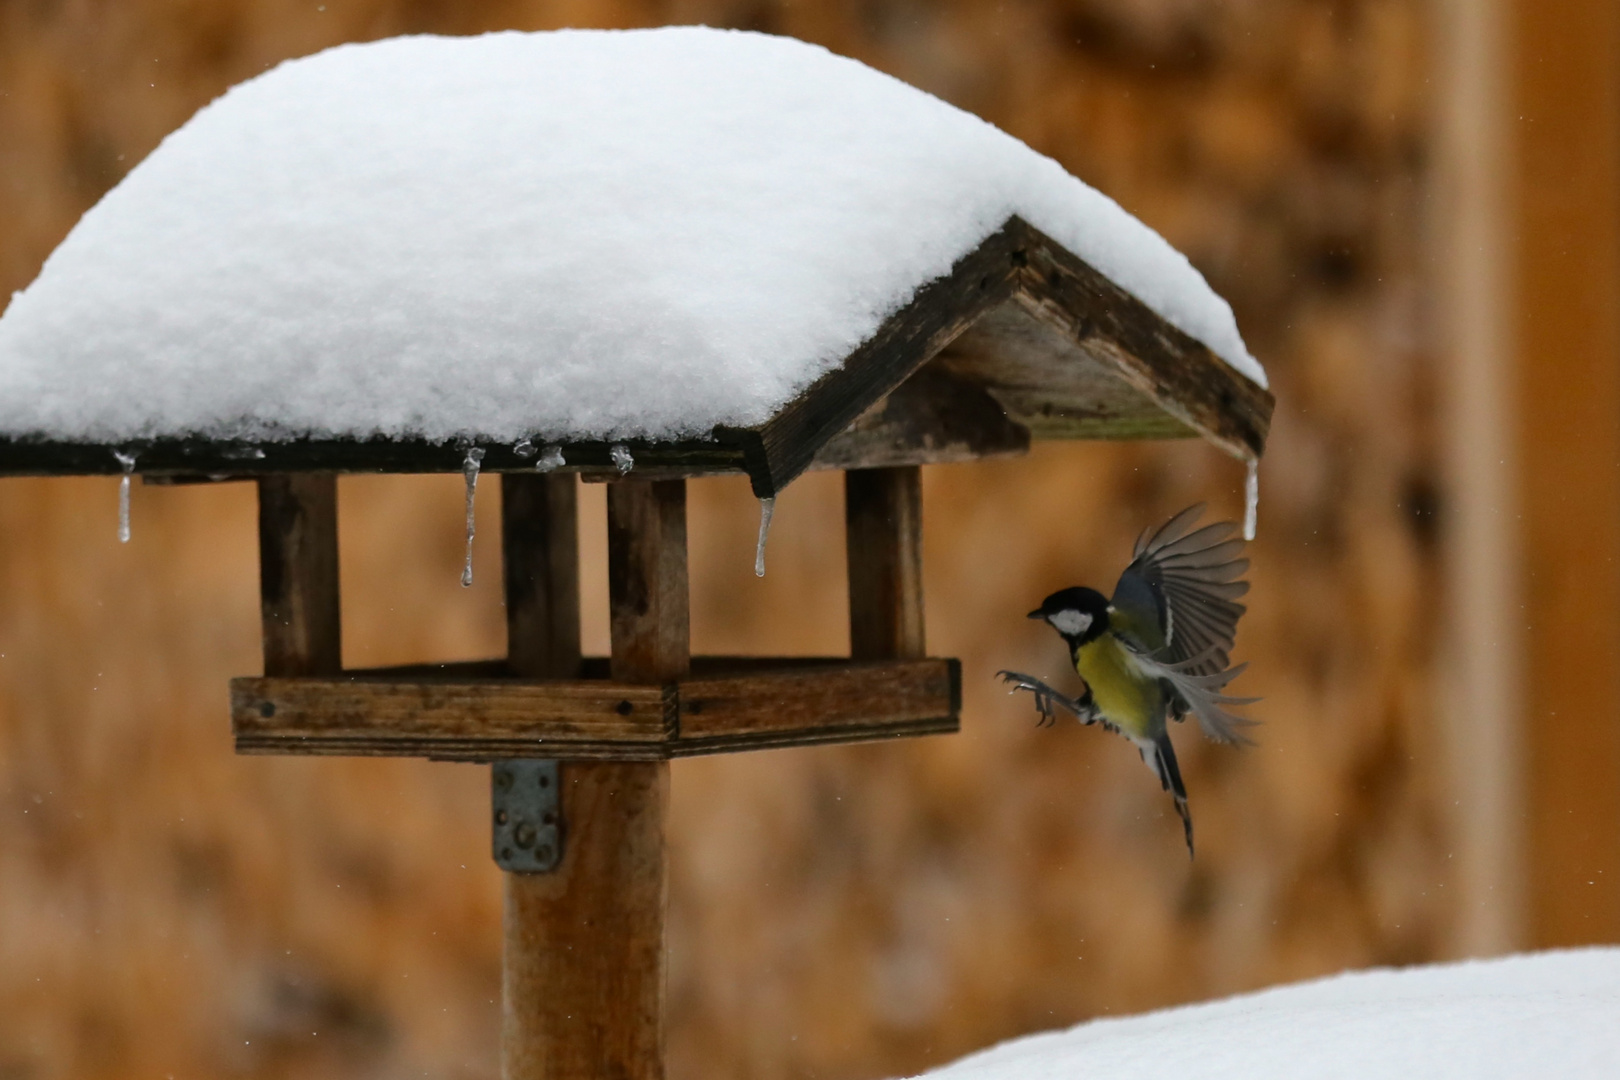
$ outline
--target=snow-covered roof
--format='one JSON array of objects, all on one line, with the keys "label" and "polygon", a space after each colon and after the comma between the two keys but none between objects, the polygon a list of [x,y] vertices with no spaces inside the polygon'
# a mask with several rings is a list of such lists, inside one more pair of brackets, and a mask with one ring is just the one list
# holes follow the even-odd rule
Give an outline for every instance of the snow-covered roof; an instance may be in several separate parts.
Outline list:
[{"label": "snow-covered roof", "polygon": [[[505,33],[472,38],[410,37],[341,47],[287,63],[233,88],[182,126],[85,215],[0,319],[0,472],[22,469],[17,443],[128,445],[179,440],[269,447],[292,440],[400,440],[426,443],[703,444],[728,431],[760,431],[875,340],[920,294],[1013,225],[1090,271],[1158,325],[1146,329],[1207,359],[1192,381],[1237,387],[1263,416],[1222,434],[1147,372],[1124,383],[1235,452],[1257,454],[1270,408],[1263,371],[1243,345],[1229,307],[1164,239],[1052,161],[976,117],[859,63],[791,39],[696,27],[648,31]],[[934,352],[989,308],[943,314],[953,325],[921,342]],[[1005,341],[1032,333],[1005,311],[979,337]],[[1017,418],[1019,376],[995,396]],[[1093,329],[1071,311],[1070,353]],[[820,446],[769,472],[788,479]],[[932,354],[908,356],[903,378]],[[1081,407],[1098,396],[1069,388]]]},{"label": "snow-covered roof", "polygon": [[1362,972],[1129,1018],[1097,1020],[1072,1029],[1017,1039],[926,1074],[927,1080],[1064,1080],[1092,1076],[1120,1080],[1463,1080],[1525,1080],[1542,1077],[1593,1080],[1620,1074],[1620,948],[1593,948],[1436,966]]}]

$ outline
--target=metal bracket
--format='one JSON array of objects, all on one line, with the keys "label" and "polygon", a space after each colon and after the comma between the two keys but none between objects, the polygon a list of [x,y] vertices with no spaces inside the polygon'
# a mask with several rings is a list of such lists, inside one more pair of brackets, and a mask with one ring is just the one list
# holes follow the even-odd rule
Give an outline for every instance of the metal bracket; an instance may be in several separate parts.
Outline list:
[{"label": "metal bracket", "polygon": [[560,798],[560,769],[557,760],[514,759],[495,762],[491,768],[493,825],[493,857],[502,870],[521,873],[544,873],[554,871],[560,863],[563,851],[563,827]]}]

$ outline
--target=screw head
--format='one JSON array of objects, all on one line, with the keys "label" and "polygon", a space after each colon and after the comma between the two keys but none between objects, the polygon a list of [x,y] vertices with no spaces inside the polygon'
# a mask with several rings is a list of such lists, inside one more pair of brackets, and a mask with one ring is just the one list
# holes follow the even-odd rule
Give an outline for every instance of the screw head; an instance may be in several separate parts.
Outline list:
[{"label": "screw head", "polygon": [[259,709],[260,715],[264,718],[270,718],[274,716],[276,712],[276,705],[270,701],[265,701],[260,704]]},{"label": "screw head", "polygon": [[532,822],[520,822],[514,832],[514,840],[519,847],[526,850],[533,847],[537,839],[537,830]]}]

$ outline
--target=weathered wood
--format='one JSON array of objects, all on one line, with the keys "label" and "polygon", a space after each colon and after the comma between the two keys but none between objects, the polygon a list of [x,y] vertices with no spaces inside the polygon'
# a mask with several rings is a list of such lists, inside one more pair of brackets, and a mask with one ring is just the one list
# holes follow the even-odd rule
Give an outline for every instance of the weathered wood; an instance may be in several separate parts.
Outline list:
[{"label": "weathered wood", "polygon": [[942,351],[927,367],[941,367],[970,385],[980,388],[1003,408],[1011,421],[1027,428],[1033,439],[1156,439],[1197,437],[1199,433],[1118,374],[1116,358],[1032,315],[1024,302],[1015,297],[992,309]]},{"label": "weathered wood", "polygon": [[861,741],[957,731],[960,706],[960,669],[957,660],[928,660],[883,664],[830,664],[825,667],[686,680],[678,685],[679,738],[671,749],[672,756]]},{"label": "weathered wood", "polygon": [[[571,763],[562,768],[564,855],[558,870],[544,875],[507,874],[503,1022],[503,1075],[510,1080],[659,1080],[663,1077],[665,966],[664,928],[668,867],[664,828],[669,788],[668,763]],[[608,491],[608,545],[612,675],[616,680],[657,686],[684,677],[689,666],[685,485],[679,481],[621,481]]]},{"label": "weathered wood", "polygon": [[264,668],[267,676],[334,674],[341,670],[341,634],[336,492],[336,477],[329,473],[263,476],[258,483],[261,604]]},{"label": "weathered wood", "polygon": [[686,493],[683,481],[621,481],[608,488],[608,548],[613,678],[633,682],[669,682],[683,677],[689,669],[689,603],[686,545]]},{"label": "weathered wood", "polygon": [[650,685],[597,679],[528,681],[489,675],[499,662],[453,665],[459,670],[401,669],[345,673],[338,677],[240,678],[232,681],[232,719],[238,752],[250,754],[417,756],[443,760],[488,761],[511,757],[548,757],[566,760],[655,760],[715,753],[896,738],[955,731],[958,724],[960,675],[956,660],[932,659],[862,663],[822,658],[702,659],[693,677],[670,684]]},{"label": "weathered wood", "polygon": [[920,469],[913,466],[884,469],[852,470],[845,473],[847,551],[851,654],[854,660],[913,659],[926,655],[922,587],[922,530]]},{"label": "weathered wood", "polygon": [[[284,473],[321,472],[348,473],[461,473],[465,456],[465,443],[459,439],[434,442],[419,438],[323,439],[298,438],[281,441],[211,440],[193,437],[145,439],[115,444],[67,442],[28,437],[0,436],[0,476],[51,475],[117,475],[123,471],[113,452],[136,453],[138,471],[144,476],[228,480]],[[501,440],[478,440],[476,444],[486,452],[481,471],[532,473],[544,446],[559,445],[566,463],[556,471],[620,476],[611,452],[615,444],[599,440],[556,441],[537,433],[527,444]],[[633,439],[623,441],[634,457],[638,476],[642,469],[670,471],[686,475],[717,475],[746,471],[742,447],[722,439],[651,441]]]},{"label": "weathered wood", "polygon": [[1167,411],[1236,457],[1258,457],[1263,450],[1274,401],[1269,392],[1236,373],[1202,343],[1169,324],[1129,292],[1031,226],[1017,219],[1010,227],[1028,256],[1019,274],[1018,300],[1033,314],[1095,354],[1112,358],[1116,372]]},{"label": "weathered wood", "polygon": [[856,420],[861,414],[894,389],[985,312],[1011,296],[1024,255],[1020,248],[1023,236],[1009,223],[956,263],[948,274],[920,288],[910,303],[888,319],[839,366],[822,377],[765,423],[754,429],[723,429],[723,434],[742,445],[756,496],[771,497],[809,466],[817,451]]},{"label": "weathered wood", "polygon": [[663,747],[674,739],[678,722],[674,687],[637,685],[599,681],[401,681],[345,675],[334,678],[240,678],[232,681],[232,717],[239,753],[287,752],[332,754],[428,756],[442,759],[487,761],[510,757],[600,758],[655,760],[668,756]]},{"label": "weathered wood", "polygon": [[577,524],[577,482],[571,474],[502,474],[502,524],[504,583],[507,617],[509,670],[523,678],[572,678],[580,672],[580,644]]},{"label": "weathered wood", "polygon": [[663,1076],[664,911],[668,889],[664,821],[668,799],[668,764],[569,764],[562,769],[562,816],[567,833],[561,864],[547,874],[505,874],[502,1046],[502,1075],[505,1080],[654,1080]]},{"label": "weathered wood", "polygon": [[852,469],[960,462],[1027,453],[1030,442],[1029,429],[1009,419],[1003,406],[980,386],[953,374],[937,362],[929,362],[822,447],[811,462],[811,469]]}]

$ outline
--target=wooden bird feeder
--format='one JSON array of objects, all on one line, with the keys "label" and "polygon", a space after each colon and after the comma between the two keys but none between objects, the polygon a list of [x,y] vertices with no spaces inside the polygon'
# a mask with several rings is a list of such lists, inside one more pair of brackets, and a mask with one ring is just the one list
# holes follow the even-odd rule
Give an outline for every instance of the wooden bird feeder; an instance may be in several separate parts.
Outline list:
[{"label": "wooden bird feeder", "polygon": [[[956,732],[961,677],[957,660],[928,657],[924,642],[919,465],[1023,453],[1032,438],[1202,437],[1251,462],[1263,451],[1273,398],[1065,248],[1015,216],[899,311],[831,371],[757,427],[718,430],[711,442],[631,442],[634,467],[622,476],[606,442],[562,443],[566,466],[543,473],[511,446],[489,445],[481,468],[502,474],[507,657],[481,662],[348,671],[340,658],[336,474],[462,471],[465,446],[416,440],[303,440],[251,443],[153,439],[139,444],[140,472],[154,483],[253,478],[258,483],[264,675],[232,680],[231,717],[239,754],[409,756],[492,764],[494,855],[506,872],[502,1074],[512,1079],[662,1076],[668,762],[675,757]],[[851,656],[821,659],[689,656],[685,478],[745,472],[763,499],[809,468],[845,469]],[[612,656],[580,656],[575,473],[607,483]],[[118,473],[117,445],[0,439],[0,475]]]}]

